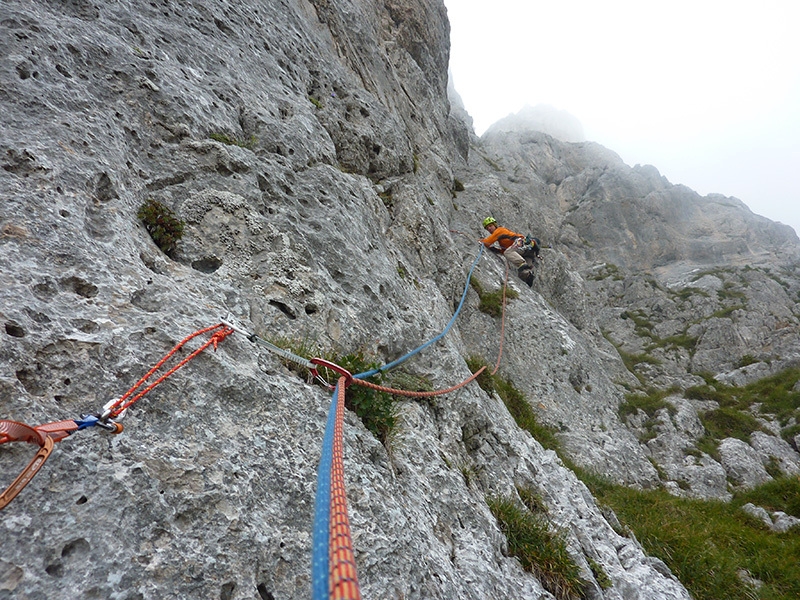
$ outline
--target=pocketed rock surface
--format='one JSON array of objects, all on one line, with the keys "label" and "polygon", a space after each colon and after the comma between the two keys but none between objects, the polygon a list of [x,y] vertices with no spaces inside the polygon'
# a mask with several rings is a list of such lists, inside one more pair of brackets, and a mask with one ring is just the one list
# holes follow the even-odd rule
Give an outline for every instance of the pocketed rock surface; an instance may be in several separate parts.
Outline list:
[{"label": "pocketed rock surface", "polygon": [[[480,219],[490,213],[514,229],[540,234],[548,247],[532,290],[511,276],[509,285],[520,294],[506,310],[500,372],[524,394],[542,422],[554,428],[570,460],[622,483],[702,497],[727,497],[730,487],[770,478],[752,465],[776,463],[788,474],[798,470],[797,447],[768,427],[749,442],[726,442],[721,463],[706,455],[689,466],[682,451],[698,440],[697,412],[708,408],[676,397],[680,411],[661,415],[656,437],[643,443],[644,416],[619,417],[619,404],[642,380],[683,389],[698,382],[701,370],[741,384],[797,363],[798,237],[788,228],[756,216],[739,200],[701,196],[663,180],[652,167],[627,167],[612,152],[591,143],[566,143],[537,132],[498,132],[479,140],[448,88],[449,23],[442,0],[228,2],[7,0],[0,7],[0,364],[0,418],[35,424],[76,418],[120,397],[185,336],[225,319],[266,339],[331,356],[359,353],[386,364],[442,332],[459,304],[471,264],[477,257]],[[308,598],[311,585],[311,540],[318,465],[331,393],[237,332],[194,359],[127,410],[121,435],[90,427],[60,442],[37,476],[1,514],[0,598],[196,598],[247,599]],[[513,557],[486,500],[528,487],[540,497],[551,525],[563,532],[592,599],[686,599],[690,595],[662,562],[646,554],[555,454],[517,426],[500,399],[473,384],[431,400],[400,400],[398,428],[384,445],[348,410],[344,426],[344,471],[358,575],[363,598],[553,598]],[[403,366],[407,374],[444,389],[470,376],[466,358],[478,356],[493,365],[500,351],[500,320],[478,310],[478,294],[469,287],[463,309],[449,334]],[[637,353],[647,343],[625,312],[649,315],[661,339],[689,330],[698,340],[693,351],[663,346],[658,363],[627,369],[619,351]],[[155,245],[136,213],[148,198],[163,203],[185,222],[184,236],[169,256]],[[3,487],[28,463],[34,446],[8,443],[0,447]],[[505,270],[498,257],[485,252],[472,275],[487,289],[499,289]],[[612,585],[600,587],[589,565],[604,570]],[[176,358],[182,359],[201,342],[194,339]],[[745,353],[757,362],[737,367]],[[716,296],[696,289],[736,292]]]}]

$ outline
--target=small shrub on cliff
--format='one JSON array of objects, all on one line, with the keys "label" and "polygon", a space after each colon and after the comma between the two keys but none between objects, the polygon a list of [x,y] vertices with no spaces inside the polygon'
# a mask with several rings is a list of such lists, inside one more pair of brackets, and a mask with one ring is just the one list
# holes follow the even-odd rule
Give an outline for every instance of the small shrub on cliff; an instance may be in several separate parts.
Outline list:
[{"label": "small shrub on cliff", "polygon": [[[353,384],[347,389],[345,399],[346,407],[356,413],[366,427],[385,445],[395,430],[398,421],[397,402],[394,396],[388,393]],[[378,368],[378,364],[367,360],[361,352],[356,352],[339,358],[333,362],[346,369],[352,374],[356,374]],[[370,378],[373,383],[381,384],[383,377],[381,372]]]},{"label": "small shrub on cliff", "polygon": [[154,199],[147,199],[140,207],[137,212],[137,216],[144,224],[146,229],[156,245],[167,255],[171,255],[175,249],[184,232],[184,222],[176,217],[171,209]]}]

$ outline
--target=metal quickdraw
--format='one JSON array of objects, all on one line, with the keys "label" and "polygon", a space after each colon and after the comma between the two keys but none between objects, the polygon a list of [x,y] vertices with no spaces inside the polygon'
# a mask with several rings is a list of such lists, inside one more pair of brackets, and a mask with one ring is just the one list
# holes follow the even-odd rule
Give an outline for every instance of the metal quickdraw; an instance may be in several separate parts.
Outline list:
[{"label": "metal quickdraw", "polygon": [[52,451],[55,441],[50,437],[23,423],[6,420],[0,420],[0,443],[23,442],[37,444],[40,448],[28,464],[9,486],[0,494],[0,510],[10,503],[30,481],[44,464]]}]

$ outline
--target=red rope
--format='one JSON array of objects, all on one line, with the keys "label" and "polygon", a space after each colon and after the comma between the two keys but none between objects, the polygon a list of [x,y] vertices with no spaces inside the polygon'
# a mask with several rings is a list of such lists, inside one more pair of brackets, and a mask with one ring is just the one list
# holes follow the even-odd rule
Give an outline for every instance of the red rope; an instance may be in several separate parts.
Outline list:
[{"label": "red rope", "polygon": [[[345,387],[353,383],[371,389],[396,395],[414,398],[426,398],[441,395],[455,391],[465,386],[477,378],[487,367],[483,366],[466,379],[455,385],[445,389],[430,391],[409,391],[378,385],[365,380],[353,377],[341,367],[328,361],[320,361],[320,359],[312,359],[311,363],[320,364],[328,368],[333,368],[340,373],[346,373]],[[491,375],[495,375],[499,369],[502,357],[507,299],[507,290],[509,269],[507,260],[503,287],[500,342],[497,360]]]},{"label": "red rope", "polygon": [[[465,380],[449,388],[432,391],[408,391],[378,385],[352,376],[346,369],[329,361],[311,358],[310,363],[334,370],[340,375],[337,385],[337,403],[334,424],[330,487],[329,560],[329,577],[328,586],[330,600],[360,600],[361,596],[358,581],[347,506],[343,461],[343,427],[346,389],[353,383],[375,390],[408,397],[419,398],[438,396],[460,389],[479,377],[488,367],[483,366]],[[509,266],[507,261],[503,289],[501,332],[497,362],[491,374],[494,375],[499,369],[503,347]]]},{"label": "red rope", "polygon": [[341,376],[338,382],[338,397],[334,428],[331,473],[331,492],[329,554],[329,597],[333,600],[360,600],[360,596],[347,507],[343,461],[343,426],[345,406],[345,391],[348,382],[346,376]]},{"label": "red rope", "polygon": [[[112,418],[116,417],[181,368],[211,345],[216,349],[219,342],[235,331],[221,323],[198,330],[189,335],[177,344],[149,371],[133,386],[107,409],[107,417]],[[188,342],[198,336],[214,330],[218,330],[205,342],[198,348],[162,375],[152,383],[134,395],[137,390],[177,352]]]},{"label": "red rope", "polygon": [[360,379],[354,378],[352,382],[359,385],[372,389],[397,395],[415,398],[421,398],[432,397],[449,393],[467,385],[478,377],[487,367],[483,366],[468,378],[458,384],[446,389],[430,391],[408,391],[382,386]]},{"label": "red rope", "polygon": [[[216,349],[219,342],[235,331],[221,323],[197,331],[182,340],[140,380],[119,399],[109,406],[101,419],[111,424],[108,419],[116,417],[129,407],[211,345]],[[43,465],[52,451],[54,443],[60,441],[78,429],[78,422],[71,420],[52,422],[33,427],[25,424],[7,420],[0,420],[0,444],[20,441],[39,445],[40,449],[20,474],[0,495],[0,509],[4,508],[31,480]],[[211,338],[152,383],[134,395],[136,391],[178,351],[190,340],[200,335],[214,330]],[[122,431],[121,423],[113,423],[116,434]]]}]

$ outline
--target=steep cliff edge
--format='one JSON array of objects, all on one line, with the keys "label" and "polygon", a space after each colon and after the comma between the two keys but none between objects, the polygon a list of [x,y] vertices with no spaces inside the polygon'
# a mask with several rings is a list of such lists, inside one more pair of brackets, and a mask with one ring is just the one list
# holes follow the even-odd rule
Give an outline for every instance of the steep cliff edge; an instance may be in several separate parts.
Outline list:
[{"label": "steep cliff edge", "polygon": [[[652,450],[617,412],[627,390],[642,386],[639,377],[686,386],[697,381],[692,360],[733,372],[735,358],[716,356],[713,338],[747,331],[760,340],[763,370],[775,369],[796,351],[797,314],[785,298],[796,297],[797,279],[754,267],[759,310],[701,325],[697,352],[672,355],[645,374],[628,368],[617,350],[644,344],[623,310],[653,310],[670,300],[677,271],[663,275],[657,297],[643,293],[643,260],[655,270],[713,255],[725,265],[744,226],[738,211],[719,241],[673,259],[683,246],[648,250],[641,232],[635,253],[607,234],[611,199],[628,180],[590,162],[585,152],[611,157],[595,146],[561,144],[537,133],[478,141],[447,103],[448,25],[443,4],[435,0],[370,2],[68,2],[4,1],[0,13],[0,258],[6,283],[0,288],[0,418],[36,424],[93,412],[126,391],[182,337],[225,316],[271,340],[283,339],[336,355],[359,352],[387,363],[443,330],[458,302],[477,248],[478,223],[488,211],[555,244],[533,289],[510,282],[520,297],[508,305],[501,372],[530,398],[542,421],[560,429],[566,450],[575,461],[633,485],[661,485]],[[331,392],[295,374],[272,355],[236,333],[189,364],[128,411],[123,434],[112,436],[93,427],[66,439],[20,496],[2,512],[3,553],[0,559],[0,598],[307,598],[310,590],[311,531],[317,466]],[[689,598],[683,586],[597,506],[587,489],[555,454],[518,427],[498,397],[470,386],[432,401],[400,401],[400,426],[385,446],[349,411],[345,423],[345,475],[359,578],[364,598],[425,598],[554,597],[509,552],[486,499],[534,489],[585,578],[587,598]],[[466,358],[477,355],[493,362],[499,351],[499,321],[478,309],[473,289],[452,332],[404,368],[438,389],[469,376]],[[169,257],[154,244],[136,213],[147,198],[163,203],[185,221],[184,237]],[[747,251],[782,253],[775,269],[791,269],[797,238],[765,221]],[[484,256],[474,274],[488,289],[500,287],[504,267],[494,256]],[[31,455],[23,444],[0,447],[3,473],[18,472]],[[717,311],[717,301],[698,294],[696,310]],[[593,276],[613,262],[626,278]],[[728,275],[708,273],[724,290]]]}]

